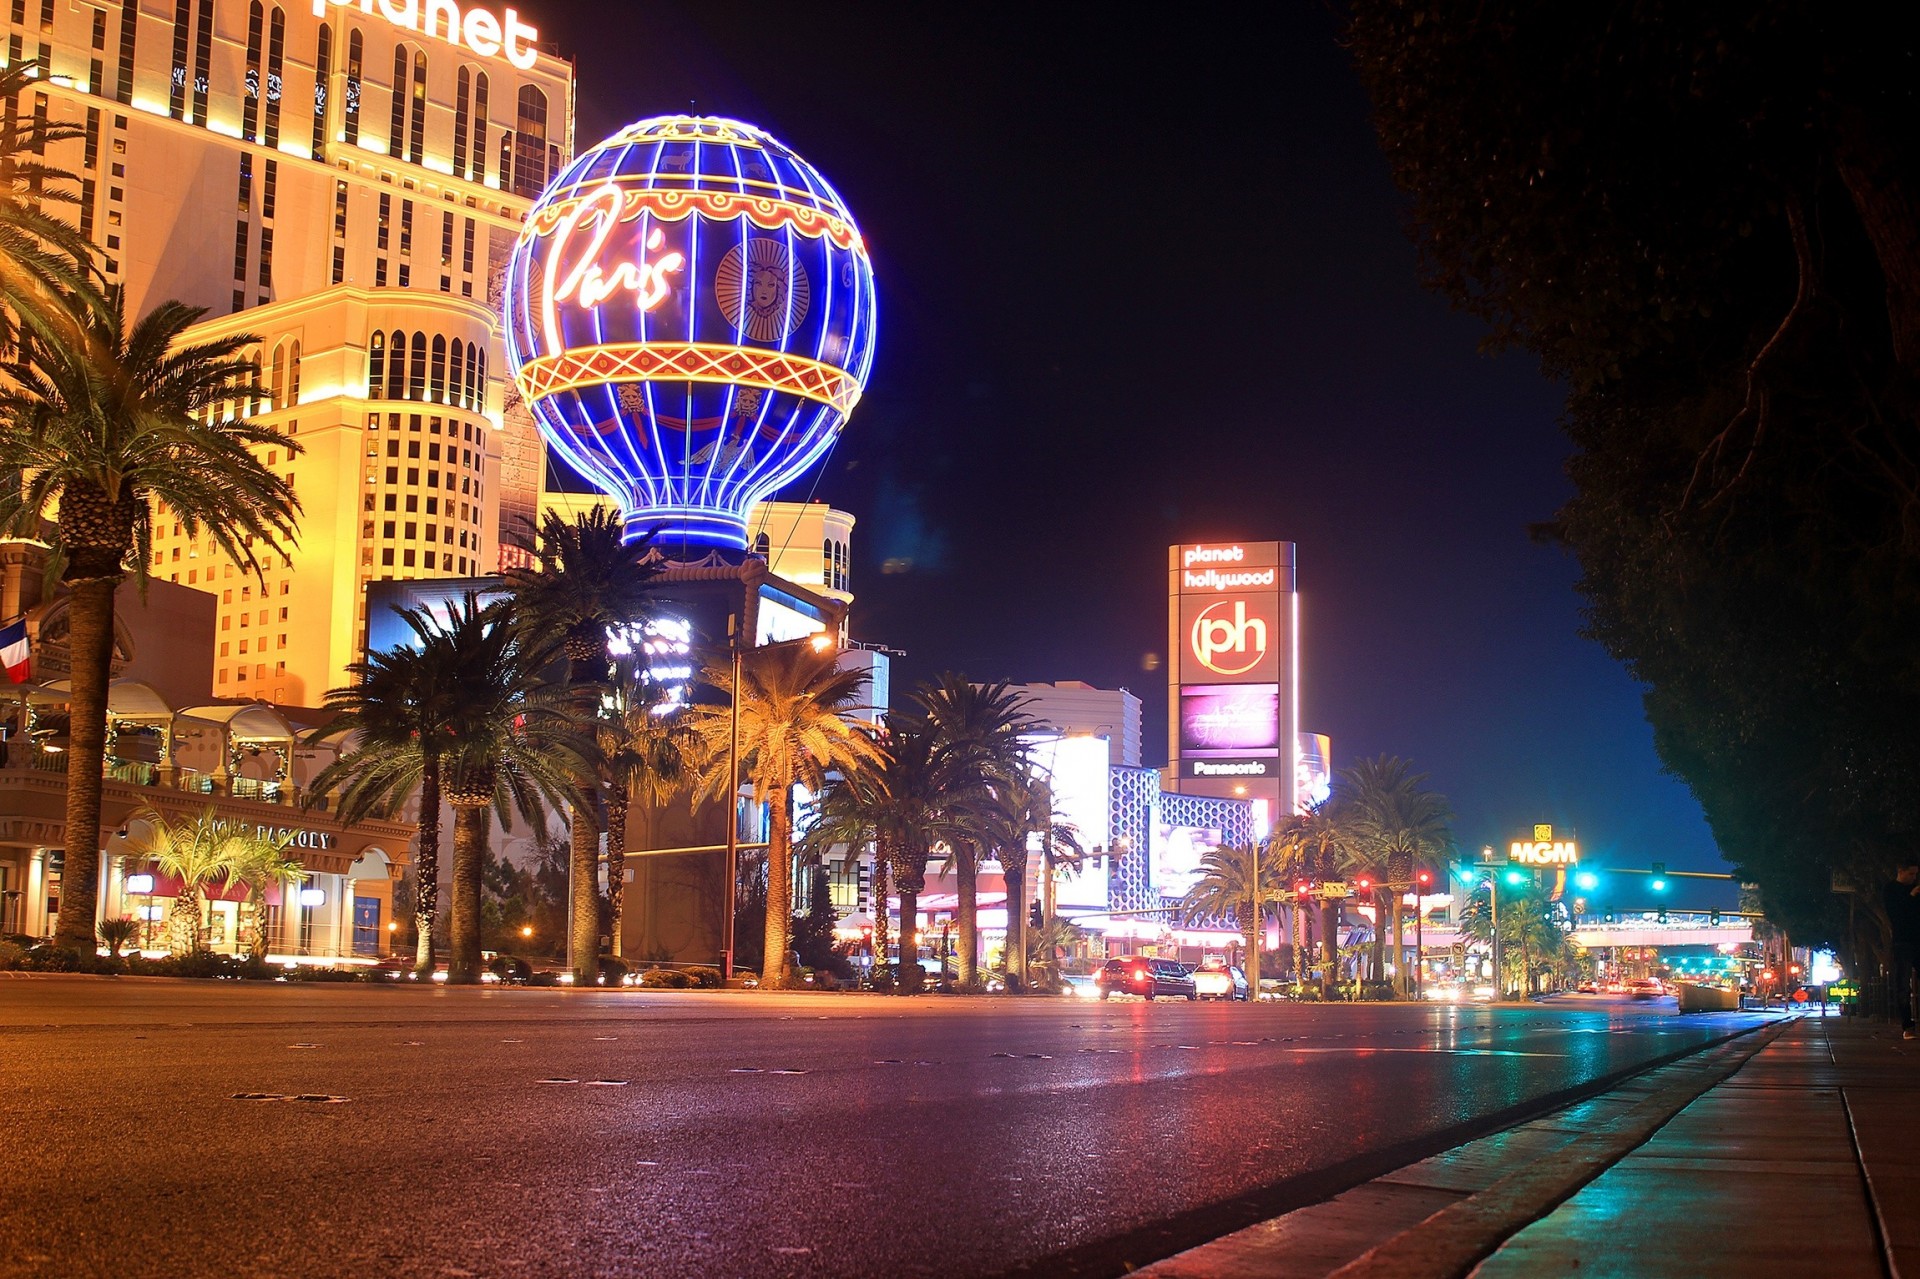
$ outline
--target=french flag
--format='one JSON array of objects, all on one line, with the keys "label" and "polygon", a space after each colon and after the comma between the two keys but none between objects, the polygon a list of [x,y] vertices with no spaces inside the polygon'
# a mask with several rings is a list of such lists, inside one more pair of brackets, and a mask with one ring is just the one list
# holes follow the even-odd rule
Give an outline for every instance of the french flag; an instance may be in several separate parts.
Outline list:
[{"label": "french flag", "polygon": [[0,667],[4,667],[9,680],[16,684],[25,682],[31,677],[30,653],[26,621],[23,617],[0,628]]}]

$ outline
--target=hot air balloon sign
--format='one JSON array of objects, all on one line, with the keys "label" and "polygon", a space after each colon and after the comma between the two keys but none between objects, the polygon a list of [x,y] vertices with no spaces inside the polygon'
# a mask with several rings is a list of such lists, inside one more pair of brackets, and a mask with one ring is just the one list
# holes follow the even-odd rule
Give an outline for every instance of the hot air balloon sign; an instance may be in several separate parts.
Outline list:
[{"label": "hot air balloon sign", "polygon": [[637,122],[575,159],[537,200],[509,262],[504,301],[509,365],[547,443],[566,463],[620,503],[631,538],[648,529],[671,552],[744,551],[748,510],[812,467],[830,447],[863,392],[874,357],[875,301],[871,267],[860,233],[839,196],[817,170],[766,132],[735,120],[676,115]]}]

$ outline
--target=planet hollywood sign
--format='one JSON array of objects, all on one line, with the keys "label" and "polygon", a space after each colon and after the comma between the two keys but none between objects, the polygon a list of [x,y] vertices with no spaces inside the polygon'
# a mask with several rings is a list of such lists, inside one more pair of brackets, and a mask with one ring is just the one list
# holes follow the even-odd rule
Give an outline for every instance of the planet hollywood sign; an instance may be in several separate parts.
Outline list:
[{"label": "planet hollywood sign", "polygon": [[379,15],[400,28],[459,45],[481,57],[503,56],[511,65],[524,71],[534,67],[538,30],[521,22],[516,9],[506,8],[501,17],[481,8],[470,8],[463,14],[455,0],[312,0],[313,16],[324,19],[328,6],[357,8],[367,16]]}]

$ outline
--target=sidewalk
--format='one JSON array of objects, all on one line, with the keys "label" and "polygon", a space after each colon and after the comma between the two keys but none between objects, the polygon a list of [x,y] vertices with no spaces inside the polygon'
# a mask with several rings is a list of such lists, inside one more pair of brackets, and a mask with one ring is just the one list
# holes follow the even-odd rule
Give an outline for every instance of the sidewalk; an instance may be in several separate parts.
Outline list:
[{"label": "sidewalk", "polygon": [[1475,1275],[1501,1279],[1546,1275],[1646,1279],[1809,1274],[1920,1279],[1920,1040],[1905,1041],[1887,1024],[1811,1016],[1765,1028],[1636,1077],[1606,1094],[1395,1171],[1328,1200],[1235,1233],[1146,1268],[1151,1279],[1296,1279]]},{"label": "sidewalk", "polygon": [[1473,1273],[1491,1279],[1548,1274],[1595,1276],[1741,1276],[1818,1273],[1824,1276],[1920,1276],[1920,1041],[1906,1041],[1888,1024],[1812,1017],[1799,1020],[1728,1079],[1694,1101],[1649,1140],[1549,1214],[1512,1237]]}]

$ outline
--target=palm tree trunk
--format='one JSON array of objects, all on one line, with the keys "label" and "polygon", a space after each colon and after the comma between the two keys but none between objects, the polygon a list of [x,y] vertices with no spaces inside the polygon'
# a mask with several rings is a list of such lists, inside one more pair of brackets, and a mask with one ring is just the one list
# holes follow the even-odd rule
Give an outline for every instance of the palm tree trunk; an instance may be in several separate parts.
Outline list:
[{"label": "palm tree trunk", "polygon": [[969,986],[978,978],[978,926],[977,883],[978,861],[977,849],[969,843],[961,842],[955,845],[957,873],[957,919],[961,944],[957,972],[958,981],[963,986]]},{"label": "palm tree trunk", "polygon": [[441,792],[439,758],[433,754],[422,758],[421,784],[418,829],[418,853],[414,870],[415,880],[416,973],[422,979],[430,978],[435,966],[434,948],[441,928],[437,920]]},{"label": "palm tree trunk", "polygon": [[769,807],[768,888],[761,983],[763,988],[782,988],[790,978],[788,962],[793,906],[792,902],[790,786],[780,786],[774,790]]},{"label": "palm tree trunk", "polygon": [[1385,951],[1386,947],[1385,914],[1385,904],[1382,899],[1382,889],[1375,887],[1373,895],[1373,910],[1371,980],[1380,981],[1385,975]]},{"label": "palm tree trunk", "polygon": [[96,940],[101,808],[107,712],[107,688],[110,678],[116,578],[103,576],[71,581],[68,609],[71,692],[65,823],[65,847],[55,945],[91,955],[98,949]]},{"label": "palm tree trunk", "polygon": [[1404,999],[1408,994],[1405,976],[1405,960],[1403,942],[1402,890],[1394,886],[1390,891],[1389,909],[1391,920],[1390,926],[1393,948],[1393,981],[1395,997]]},{"label": "palm tree trunk", "polygon": [[599,832],[597,818],[591,804],[574,806],[570,816],[569,867],[571,934],[569,961],[576,989],[597,985],[600,926],[597,885],[599,854]]},{"label": "palm tree trunk", "polygon": [[448,984],[478,984],[481,979],[481,910],[483,861],[489,835],[490,805],[459,795],[453,800],[454,816],[450,958],[448,973]]},{"label": "palm tree trunk", "polygon": [[175,954],[191,954],[199,952],[203,947],[201,890],[198,885],[184,882],[169,915]]},{"label": "palm tree trunk", "polygon": [[923,971],[919,967],[917,918],[918,912],[918,891],[902,880],[898,888],[901,922],[899,945],[899,966],[896,994],[916,994],[922,986],[921,976]]},{"label": "palm tree trunk", "polygon": [[1023,989],[1028,979],[1026,947],[1026,908],[1024,878],[1024,865],[1016,869],[1002,862],[1006,888],[1007,921],[1005,963],[1010,978],[1016,978]]},{"label": "palm tree trunk", "polygon": [[626,786],[615,784],[607,790],[607,870],[610,917],[611,953],[618,958],[623,955],[622,937],[625,871],[624,863],[627,841],[629,795]]},{"label": "palm tree trunk", "polygon": [[890,964],[889,888],[890,866],[884,851],[875,845],[872,887],[873,916],[872,965],[875,972]]},{"label": "palm tree trunk", "polygon": [[1321,941],[1323,970],[1322,979],[1323,998],[1331,998],[1337,976],[1341,904],[1336,901],[1323,902],[1321,914]]}]

